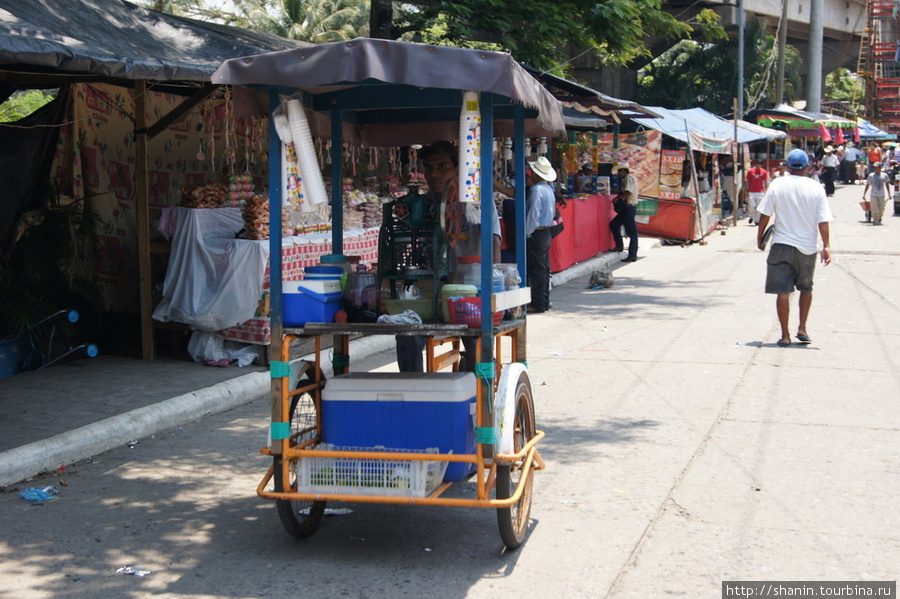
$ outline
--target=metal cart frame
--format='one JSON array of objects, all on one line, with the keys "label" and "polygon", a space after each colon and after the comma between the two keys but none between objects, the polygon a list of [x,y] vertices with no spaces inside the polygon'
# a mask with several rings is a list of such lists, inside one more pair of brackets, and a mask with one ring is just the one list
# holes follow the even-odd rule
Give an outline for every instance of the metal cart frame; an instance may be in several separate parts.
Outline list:
[{"label": "metal cart frame", "polygon": [[[261,451],[273,457],[273,463],[256,490],[260,497],[275,500],[285,528],[296,537],[306,537],[318,527],[327,501],[496,508],[502,541],[512,550],[526,539],[534,472],[544,467],[536,446],[545,435],[535,427],[533,391],[525,360],[526,328],[524,319],[493,325],[493,313],[530,302],[529,288],[484,294],[480,329],[444,324],[403,325],[310,323],[299,329],[285,328],[282,324],[280,139],[270,123],[270,157],[271,403],[270,444]],[[430,142],[445,136],[447,121],[456,125],[462,107],[463,91],[479,92],[482,140],[508,135],[514,137],[517,209],[517,263],[520,274],[525,274],[525,137],[564,134],[560,104],[507,54],[379,40],[359,39],[227,61],[213,76],[213,82],[262,88],[269,93],[271,113],[280,104],[282,94],[300,91],[306,108],[330,117],[332,182],[341,181],[341,150],[346,126],[365,133],[368,127],[388,126],[392,146]],[[349,339],[350,335],[416,335],[426,337],[426,370],[458,369],[461,337],[478,337],[476,381],[476,450],[473,455],[322,450],[321,393],[326,383],[320,361],[323,336],[332,335],[335,375],[349,371]],[[391,460],[465,462],[475,464],[476,499],[443,496],[452,483],[443,483],[425,497],[359,494],[298,492],[294,475],[299,460],[312,457]],[[299,337],[315,337],[315,360],[301,366],[298,387],[290,389],[288,357],[291,343]],[[481,202],[493,202],[493,143],[481,144]],[[493,433],[498,402],[512,402],[514,429],[503,444]],[[341,185],[332,184],[333,252],[342,253]],[[489,264],[492,254],[490,211],[482,210],[481,260]],[[481,289],[492,290],[491,269],[482,269]],[[415,130],[411,123],[425,123],[425,129]]]}]

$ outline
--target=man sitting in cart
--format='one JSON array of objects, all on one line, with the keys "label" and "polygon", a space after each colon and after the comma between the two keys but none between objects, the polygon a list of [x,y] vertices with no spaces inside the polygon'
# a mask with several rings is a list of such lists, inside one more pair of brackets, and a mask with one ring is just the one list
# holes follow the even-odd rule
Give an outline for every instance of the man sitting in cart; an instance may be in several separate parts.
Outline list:
[{"label": "man sitting in cart", "polygon": [[[448,141],[441,140],[424,147],[418,154],[423,163],[424,177],[429,189],[426,195],[427,210],[439,209],[445,187],[448,182],[456,180],[458,176],[458,152],[456,146]],[[456,243],[449,247],[450,278],[452,282],[458,263],[458,259],[463,256],[480,256],[480,220],[475,219],[481,215],[476,211],[471,211],[471,216],[477,223],[470,222],[467,216],[468,211],[464,205],[460,213],[458,226],[452,228],[458,230]],[[396,351],[399,370],[403,372],[424,372],[423,352],[425,345],[425,337],[415,336],[396,336]],[[493,262],[500,263],[500,253],[501,231],[499,218],[495,205],[490,201],[489,206],[492,212],[493,250]],[[475,348],[478,341],[477,337],[464,337],[463,342],[466,357],[464,369],[475,372]]]}]

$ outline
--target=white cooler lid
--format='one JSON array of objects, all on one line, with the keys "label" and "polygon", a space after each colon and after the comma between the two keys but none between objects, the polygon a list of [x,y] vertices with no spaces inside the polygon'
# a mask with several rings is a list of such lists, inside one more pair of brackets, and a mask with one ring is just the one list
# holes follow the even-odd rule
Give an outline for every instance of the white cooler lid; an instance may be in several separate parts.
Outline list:
[{"label": "white cooler lid", "polygon": [[322,401],[379,401],[458,402],[470,400],[475,394],[475,375],[470,372],[417,373],[353,372],[333,377],[327,381],[322,393]]}]

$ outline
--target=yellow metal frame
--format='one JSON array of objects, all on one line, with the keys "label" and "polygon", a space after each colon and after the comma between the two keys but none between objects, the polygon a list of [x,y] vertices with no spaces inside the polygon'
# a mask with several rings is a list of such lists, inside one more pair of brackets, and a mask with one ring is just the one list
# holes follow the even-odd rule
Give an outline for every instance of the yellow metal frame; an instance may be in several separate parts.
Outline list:
[{"label": "yellow metal frame", "polygon": [[[544,436],[544,431],[539,431],[515,454],[484,455],[493,453],[493,445],[476,443],[476,454],[448,454],[318,450],[314,448],[322,441],[321,392],[325,382],[320,365],[321,337],[315,334],[315,358],[311,383],[290,391],[288,377],[284,377],[272,388],[280,388],[280,406],[273,406],[273,417],[280,413],[280,419],[272,422],[290,423],[290,399],[294,396],[308,393],[312,396],[316,413],[316,437],[294,447],[291,438],[273,440],[271,447],[264,447],[259,451],[266,455],[282,455],[278,465],[283,469],[282,480],[290,480],[291,461],[311,457],[326,457],[377,460],[440,461],[475,463],[476,499],[452,498],[441,496],[453,483],[443,483],[427,497],[406,497],[356,494],[279,492],[265,489],[275,474],[275,463],[270,467],[257,488],[257,495],[265,499],[300,501],[345,501],[349,502],[495,508],[505,508],[516,504],[521,498],[525,485],[518,484],[512,496],[506,499],[491,499],[490,495],[496,483],[497,465],[522,464],[521,481],[525,481],[532,471],[544,469],[544,463],[537,450],[537,444]],[[428,372],[436,372],[447,368],[458,369],[460,337],[448,337],[437,339],[428,336],[426,346]],[[510,362],[516,362],[524,350],[519,338],[520,326],[493,333],[496,370],[492,391],[496,392],[503,366],[502,338],[509,337],[511,341]],[[486,398],[483,384],[478,384],[476,390],[476,427],[484,427]],[[349,338],[345,335],[334,335],[335,354],[349,355]],[[281,356],[288,356],[291,343],[301,335],[285,334],[282,341]],[[449,345],[447,352],[436,354],[436,347]],[[348,367],[335,367],[336,375],[348,371]],[[478,344],[476,361],[480,360],[481,348]]]}]

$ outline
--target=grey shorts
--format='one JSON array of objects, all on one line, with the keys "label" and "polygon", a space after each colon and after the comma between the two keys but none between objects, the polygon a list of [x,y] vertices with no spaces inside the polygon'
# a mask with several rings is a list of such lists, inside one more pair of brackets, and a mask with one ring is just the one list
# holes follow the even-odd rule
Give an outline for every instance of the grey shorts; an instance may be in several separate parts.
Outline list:
[{"label": "grey shorts", "polygon": [[782,244],[775,244],[771,247],[767,260],[767,275],[765,289],[766,294],[788,294],[793,292],[795,288],[802,292],[811,292],[813,287],[813,277],[816,264],[817,254],[806,255],[793,246]]}]

